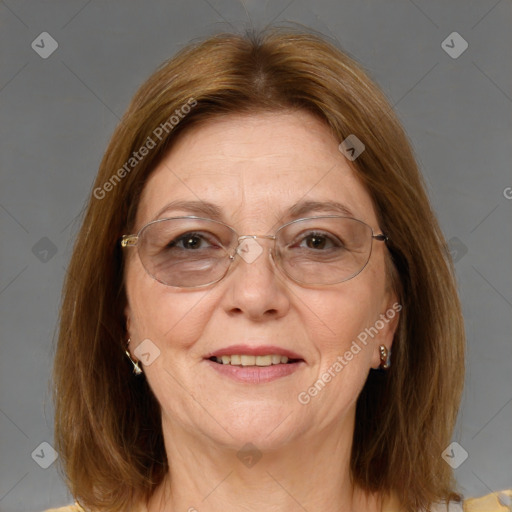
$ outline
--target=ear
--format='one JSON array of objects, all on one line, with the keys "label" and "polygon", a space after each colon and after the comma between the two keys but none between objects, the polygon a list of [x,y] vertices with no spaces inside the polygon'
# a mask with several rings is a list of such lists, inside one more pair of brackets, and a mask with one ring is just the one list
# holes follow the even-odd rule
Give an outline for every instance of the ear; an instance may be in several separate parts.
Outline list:
[{"label": "ear", "polygon": [[128,344],[128,340],[132,337],[131,330],[131,315],[132,317],[131,309],[129,305],[128,304],[125,308],[124,312],[125,320],[125,339],[124,341],[125,347],[131,354],[131,350],[133,343],[129,345]]},{"label": "ear", "polygon": [[126,305],[124,312],[125,319],[125,323],[127,338],[131,337],[130,336],[131,316],[131,309],[129,305]]},{"label": "ear", "polygon": [[399,321],[402,305],[399,303],[398,298],[394,292],[393,292],[388,295],[386,300],[383,305],[383,312],[375,323],[375,327],[378,328],[378,334],[374,339],[373,345],[372,368],[377,369],[381,365],[379,345],[384,345],[391,352],[394,337]]}]

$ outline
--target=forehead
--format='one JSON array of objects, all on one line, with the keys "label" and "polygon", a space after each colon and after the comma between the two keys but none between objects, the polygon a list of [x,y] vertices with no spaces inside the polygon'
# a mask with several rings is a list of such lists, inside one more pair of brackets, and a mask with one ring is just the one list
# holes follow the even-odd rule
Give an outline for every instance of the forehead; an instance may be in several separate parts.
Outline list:
[{"label": "forehead", "polygon": [[[324,123],[309,113],[300,111],[284,113],[264,113],[249,115],[231,115],[210,120],[187,131],[178,139],[172,149],[153,171],[143,191],[137,213],[137,227],[155,219],[177,215],[193,215],[194,211],[182,207],[185,202],[208,202],[217,206],[208,217],[214,216],[229,224],[243,224],[245,229],[269,228],[275,222],[291,220],[302,212],[298,207],[305,202],[336,202],[346,207],[346,214],[376,226],[375,213],[371,199],[348,161],[338,149],[339,142]],[[166,208],[170,203],[181,203],[178,207]],[[314,215],[321,211],[317,205]],[[343,215],[342,210],[332,213]]]}]

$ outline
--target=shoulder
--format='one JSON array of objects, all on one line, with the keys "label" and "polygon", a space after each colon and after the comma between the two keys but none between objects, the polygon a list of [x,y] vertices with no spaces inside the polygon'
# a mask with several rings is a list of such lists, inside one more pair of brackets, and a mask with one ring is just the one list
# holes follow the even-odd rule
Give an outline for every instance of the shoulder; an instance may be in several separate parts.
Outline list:
[{"label": "shoulder", "polygon": [[[506,512],[512,510],[512,490],[502,490],[504,491],[495,492],[479,497],[465,499],[461,505],[457,503],[451,503],[448,509],[442,504],[438,504],[431,512],[443,512],[447,510],[450,512]],[[85,512],[82,508],[77,505],[73,505],[55,509],[49,509],[44,512]],[[384,510],[392,510],[393,507],[388,505]]]},{"label": "shoulder", "polygon": [[43,512],[84,512],[84,510],[79,506],[75,504],[76,505],[72,505],[59,508],[55,508],[49,509]]},{"label": "shoulder", "polygon": [[[445,502],[437,503],[430,508],[430,512],[508,512],[512,511],[512,490],[504,490],[495,492],[480,497],[468,498],[464,499],[462,503],[451,501],[448,507]],[[397,497],[394,493],[382,508],[383,512],[405,512],[405,510],[400,504]]]},{"label": "shoulder", "polygon": [[[54,508],[45,510],[44,512],[87,512],[87,511],[76,503],[75,504],[62,507],[58,508]],[[145,506],[141,503],[139,503],[137,507],[134,509],[130,509],[131,511],[142,512],[146,512],[147,510]]]},{"label": "shoulder", "polygon": [[512,490],[502,490],[504,491],[494,492],[480,497],[468,498],[464,499],[462,503],[454,502],[451,501],[448,508],[445,503],[438,503],[432,508],[432,512],[506,512],[512,510]]},{"label": "shoulder", "polygon": [[463,512],[503,512],[512,510],[512,489],[495,492],[480,497],[465,499],[463,503]]}]

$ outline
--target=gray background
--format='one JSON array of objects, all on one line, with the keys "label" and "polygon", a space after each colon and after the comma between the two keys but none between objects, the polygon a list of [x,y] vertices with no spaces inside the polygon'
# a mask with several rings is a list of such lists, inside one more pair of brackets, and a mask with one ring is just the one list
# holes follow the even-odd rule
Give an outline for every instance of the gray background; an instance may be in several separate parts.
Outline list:
[{"label": "gray background", "polygon": [[[290,0],[262,1],[208,0],[131,2],[118,0],[5,1],[0,2],[1,43],[0,110],[1,177],[0,198],[1,247],[0,304],[1,319],[0,398],[0,511],[38,511],[70,501],[54,463],[44,470],[39,464],[50,463],[50,451],[39,443],[53,441],[52,408],[49,381],[61,285],[79,218],[108,139],[136,89],[160,63],[193,38],[248,25],[248,14],[254,25],[287,21],[300,22],[338,40],[342,47],[362,63],[387,94],[403,122],[415,148],[440,222],[453,250],[468,334],[468,374],[459,422],[453,437],[470,455],[455,471],[464,494],[476,496],[512,486],[512,353],[511,334],[512,293],[510,213],[512,206],[511,145],[512,86],[512,0],[450,1],[318,1]],[[455,30],[468,42],[468,49],[454,60],[440,45]],[[58,41],[58,49],[45,60],[30,45],[44,31]],[[457,446],[453,455],[459,459],[462,453]],[[448,43],[460,50],[459,42]]]}]

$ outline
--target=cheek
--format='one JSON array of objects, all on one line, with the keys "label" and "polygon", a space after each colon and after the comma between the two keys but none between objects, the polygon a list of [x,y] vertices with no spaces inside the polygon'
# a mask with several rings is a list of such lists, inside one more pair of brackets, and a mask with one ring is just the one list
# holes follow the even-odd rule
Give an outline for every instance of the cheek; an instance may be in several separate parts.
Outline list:
[{"label": "cheek", "polygon": [[358,282],[354,280],[340,284],[336,289],[327,291],[323,290],[308,298],[303,312],[309,319],[307,323],[310,337],[315,343],[321,353],[332,355],[333,352],[342,353],[347,349],[360,333],[373,324],[379,317],[382,300],[382,295],[377,287],[368,280],[362,280]]},{"label": "cheek", "polygon": [[304,308],[304,315],[308,315],[309,321],[304,323],[308,329],[308,335],[314,344],[317,355],[316,376],[324,382],[330,382],[328,391],[322,400],[332,400],[340,406],[345,402],[337,394],[342,393],[346,400],[355,399],[362,388],[370,370],[376,363],[376,351],[383,331],[376,332],[374,327],[386,310],[386,278],[384,270],[377,260],[375,265],[366,267],[363,273],[353,279],[335,286],[330,290],[317,291],[308,301],[308,305],[314,303],[314,307]]},{"label": "cheek", "polygon": [[126,289],[128,300],[128,306],[127,313],[130,335],[137,341],[149,338],[162,348],[172,339],[171,346],[186,346],[193,343],[202,329],[207,317],[205,313],[205,298],[210,291],[199,291],[191,292],[165,286],[153,279],[147,274],[138,260],[134,259],[128,268],[126,274]]}]

